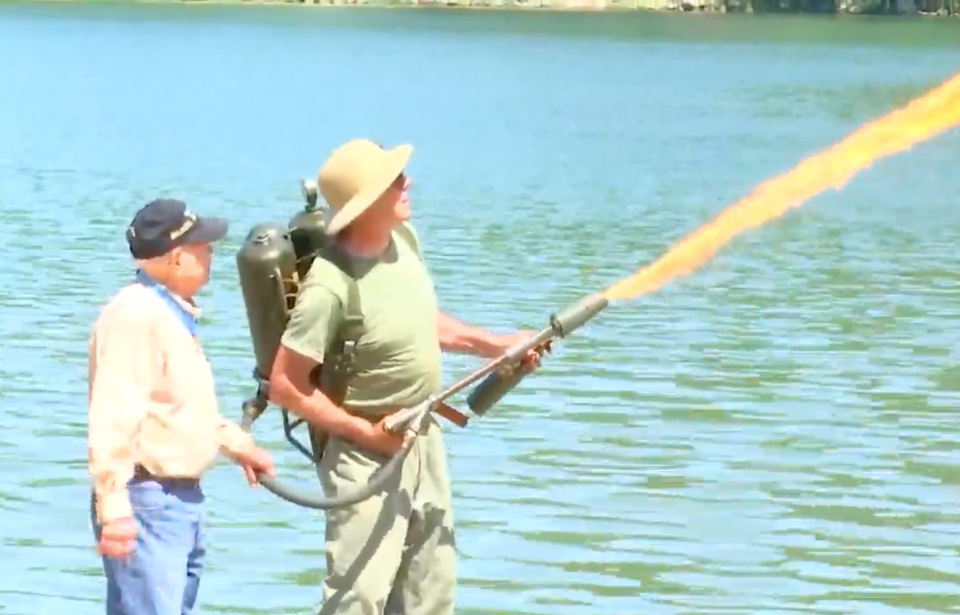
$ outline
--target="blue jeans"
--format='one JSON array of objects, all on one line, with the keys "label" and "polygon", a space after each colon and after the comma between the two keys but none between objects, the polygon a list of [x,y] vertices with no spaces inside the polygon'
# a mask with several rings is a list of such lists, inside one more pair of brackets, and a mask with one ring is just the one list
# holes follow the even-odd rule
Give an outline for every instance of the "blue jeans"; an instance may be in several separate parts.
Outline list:
[{"label": "blue jeans", "polygon": [[[147,480],[133,480],[128,485],[128,492],[138,530],[136,547],[129,557],[122,559],[103,557],[103,567],[107,582],[106,615],[194,615],[201,573],[204,565],[205,543],[202,514],[203,494],[199,488],[174,486],[163,481]],[[95,537],[99,542],[101,532],[97,523],[93,498],[91,512]]]}]

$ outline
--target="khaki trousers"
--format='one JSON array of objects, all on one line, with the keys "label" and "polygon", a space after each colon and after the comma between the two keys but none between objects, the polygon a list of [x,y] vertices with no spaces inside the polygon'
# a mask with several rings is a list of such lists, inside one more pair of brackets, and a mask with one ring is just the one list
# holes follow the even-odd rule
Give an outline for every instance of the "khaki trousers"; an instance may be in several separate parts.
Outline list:
[{"label": "khaki trousers", "polygon": [[[447,454],[440,426],[433,417],[427,417],[424,428],[404,462],[403,466],[380,493],[353,506],[327,511],[326,530],[326,578],[323,585],[323,600],[317,615],[453,615],[456,586],[456,557],[450,482],[447,467]],[[320,466],[320,476],[326,496],[331,497],[352,491],[365,484],[386,459],[381,456],[363,451],[349,442],[331,438],[327,444]]]}]

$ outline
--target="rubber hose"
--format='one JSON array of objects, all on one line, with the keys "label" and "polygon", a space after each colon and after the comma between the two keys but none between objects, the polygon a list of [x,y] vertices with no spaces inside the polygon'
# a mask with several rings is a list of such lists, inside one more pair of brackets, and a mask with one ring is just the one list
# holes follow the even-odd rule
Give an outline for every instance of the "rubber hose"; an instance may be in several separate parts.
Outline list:
[{"label": "rubber hose", "polygon": [[[258,481],[269,491],[281,499],[306,508],[318,510],[327,510],[349,506],[363,501],[370,498],[382,489],[386,483],[402,466],[403,462],[411,449],[417,437],[408,440],[404,445],[388,462],[375,472],[368,483],[354,491],[334,498],[313,495],[291,487],[280,482],[273,478],[261,473],[257,473]],[[240,426],[245,432],[250,433],[256,412],[250,405],[245,403],[243,409],[243,415]]]}]

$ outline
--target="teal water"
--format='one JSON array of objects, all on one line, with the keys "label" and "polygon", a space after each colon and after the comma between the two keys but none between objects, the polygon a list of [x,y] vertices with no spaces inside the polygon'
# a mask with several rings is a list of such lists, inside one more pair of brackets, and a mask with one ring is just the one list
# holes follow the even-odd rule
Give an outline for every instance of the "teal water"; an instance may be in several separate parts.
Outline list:
[{"label": "teal water", "polygon": [[[692,17],[665,15],[541,15],[423,11],[13,4],[0,6],[0,213],[7,229],[0,283],[2,363],[0,459],[0,612],[18,615],[102,614],[103,585],[87,522],[85,336],[102,303],[132,275],[121,232],[135,208],[159,194],[184,197],[197,210],[229,216],[235,223],[204,297],[204,341],[217,374],[223,413],[238,418],[253,361],[232,257],[248,227],[264,219],[287,220],[299,206],[298,178],[311,176],[332,146],[356,136],[414,144],[414,215],[446,310],[469,321],[502,330],[545,325],[550,312],[630,273],[756,185],[960,70],[960,25],[949,20]],[[956,349],[960,347],[960,133],[955,131],[861,173],[842,192],[825,194],[766,228],[737,240],[695,275],[632,304],[617,306],[558,346],[548,364],[496,410],[464,431],[448,429],[461,552],[459,614],[629,615],[816,614],[911,615],[960,612],[960,378]],[[206,480],[212,554],[200,596],[206,613],[308,613],[320,596],[323,517],[246,487],[238,470],[223,462]],[[276,453],[284,477],[310,486],[310,471],[282,441],[276,413],[258,422],[256,436]],[[478,362],[452,357],[446,370],[451,383]]]}]

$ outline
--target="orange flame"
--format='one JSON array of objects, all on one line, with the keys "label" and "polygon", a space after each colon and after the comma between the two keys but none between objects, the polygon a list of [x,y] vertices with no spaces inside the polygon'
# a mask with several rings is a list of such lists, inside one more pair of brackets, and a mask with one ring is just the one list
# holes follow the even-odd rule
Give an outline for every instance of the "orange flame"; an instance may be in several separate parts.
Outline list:
[{"label": "orange flame", "polygon": [[635,298],[657,290],[678,276],[689,274],[709,259],[735,236],[778,217],[828,188],[840,189],[858,172],[880,159],[906,150],[960,124],[960,73],[948,81],[911,102],[906,106],[868,124],[837,144],[804,160],[793,169],[758,186],[750,195],[726,209],[714,219],[686,237],[653,263],[607,289],[603,295],[610,301]]}]

